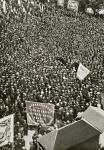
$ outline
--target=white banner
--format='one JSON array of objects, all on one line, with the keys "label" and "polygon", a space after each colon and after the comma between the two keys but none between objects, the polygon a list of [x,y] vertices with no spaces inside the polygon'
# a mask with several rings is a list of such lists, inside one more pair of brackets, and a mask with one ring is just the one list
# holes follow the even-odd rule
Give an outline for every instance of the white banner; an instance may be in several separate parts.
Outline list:
[{"label": "white banner", "polygon": [[78,1],[72,0],[68,0],[68,3],[67,8],[70,9],[77,11],[78,11],[79,4]]},{"label": "white banner", "polygon": [[40,103],[36,102],[26,101],[27,118],[28,125],[38,125],[40,123],[46,125],[51,125],[52,121],[53,123],[54,117],[54,106],[53,104],[45,103]]},{"label": "white banner", "polygon": [[87,68],[80,63],[77,71],[77,78],[82,81],[83,79],[84,81],[84,79],[90,72]]},{"label": "white banner", "polygon": [[7,142],[13,143],[14,141],[14,114],[7,116],[1,119],[0,120],[0,147],[4,146],[5,145],[9,143]]}]

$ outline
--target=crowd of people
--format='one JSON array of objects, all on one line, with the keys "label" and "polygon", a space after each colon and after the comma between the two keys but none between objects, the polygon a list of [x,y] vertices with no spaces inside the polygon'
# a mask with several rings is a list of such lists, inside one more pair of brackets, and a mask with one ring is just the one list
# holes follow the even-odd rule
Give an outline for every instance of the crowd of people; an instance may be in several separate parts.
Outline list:
[{"label": "crowd of people", "polygon": [[[32,5],[28,5],[25,3],[29,1],[23,1],[26,6],[26,8],[21,5],[13,3],[12,7],[5,12],[1,8],[0,15],[0,118],[4,118],[3,117],[13,113],[15,114],[15,127],[14,134],[15,132],[14,144],[9,143],[5,146],[0,149],[5,150],[25,150],[25,146],[24,135],[27,135],[28,129],[26,114],[26,106],[25,101],[27,100],[36,102],[51,103],[55,105],[55,119],[54,128],[59,128],[76,120],[79,112],[83,112],[87,109],[89,105],[97,106],[101,101],[101,95],[104,91],[104,55],[103,51],[104,45],[104,29],[103,25],[104,23],[103,19],[99,18],[95,18],[81,13],[76,13],[67,9],[66,11],[62,8],[56,8],[56,3],[44,3],[44,10],[40,5],[44,2],[38,3],[37,7],[32,7]],[[82,83],[76,76],[78,66],[80,62],[85,66],[92,72],[88,75]],[[32,141],[35,143],[36,139]],[[28,4],[34,4],[33,2]]]}]

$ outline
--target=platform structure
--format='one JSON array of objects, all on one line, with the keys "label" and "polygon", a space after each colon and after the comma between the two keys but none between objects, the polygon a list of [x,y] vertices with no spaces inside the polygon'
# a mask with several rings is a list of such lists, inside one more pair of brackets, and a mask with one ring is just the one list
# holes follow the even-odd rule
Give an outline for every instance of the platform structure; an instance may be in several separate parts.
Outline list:
[{"label": "platform structure", "polygon": [[99,144],[99,137],[104,131],[104,111],[98,108],[90,106],[83,114],[82,119],[66,126],[59,129],[53,131],[39,138],[38,141],[42,147],[46,150],[90,150],[98,150]]}]

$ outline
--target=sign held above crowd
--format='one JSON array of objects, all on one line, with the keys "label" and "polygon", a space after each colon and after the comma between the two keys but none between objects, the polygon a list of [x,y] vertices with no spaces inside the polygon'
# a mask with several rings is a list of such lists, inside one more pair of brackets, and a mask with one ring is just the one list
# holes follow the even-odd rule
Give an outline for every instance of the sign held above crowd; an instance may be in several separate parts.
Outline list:
[{"label": "sign held above crowd", "polygon": [[77,12],[78,11],[79,3],[78,1],[74,0],[68,0],[67,10],[68,9],[69,9],[73,10]]},{"label": "sign held above crowd", "polygon": [[7,116],[1,119],[0,120],[0,147],[1,147],[8,144],[8,142],[13,143],[14,141],[14,114]]},{"label": "sign held above crowd", "polygon": [[51,125],[52,121],[53,123],[54,117],[54,105],[49,103],[40,103],[36,102],[26,101],[26,107],[27,115],[27,119],[28,125],[34,125],[36,126],[40,124],[45,125]]},{"label": "sign held above crowd", "polygon": [[82,81],[83,80],[84,80],[86,76],[90,73],[90,70],[89,70],[84,66],[80,63],[77,71],[77,78]]}]

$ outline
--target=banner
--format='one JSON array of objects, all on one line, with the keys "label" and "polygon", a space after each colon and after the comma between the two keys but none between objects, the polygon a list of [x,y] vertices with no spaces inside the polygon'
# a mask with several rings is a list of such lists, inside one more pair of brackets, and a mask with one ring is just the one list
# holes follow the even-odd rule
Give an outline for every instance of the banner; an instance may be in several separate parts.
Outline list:
[{"label": "banner", "polygon": [[71,9],[75,11],[78,11],[79,4],[78,1],[72,0],[68,0],[68,2],[67,9]]},{"label": "banner", "polygon": [[28,125],[36,125],[36,127],[39,123],[45,125],[51,125],[52,121],[53,123],[54,117],[54,106],[53,104],[45,103],[40,103],[36,102],[26,101],[26,107],[27,115],[27,119]]},{"label": "banner", "polygon": [[9,143],[7,142],[13,143],[14,139],[13,141],[14,137],[14,115],[13,114],[8,116],[7,116],[1,119],[0,120],[0,147],[4,146],[5,145]]},{"label": "banner", "polygon": [[84,81],[84,79],[90,72],[87,68],[80,63],[77,71],[77,78],[82,81],[83,79]]}]

